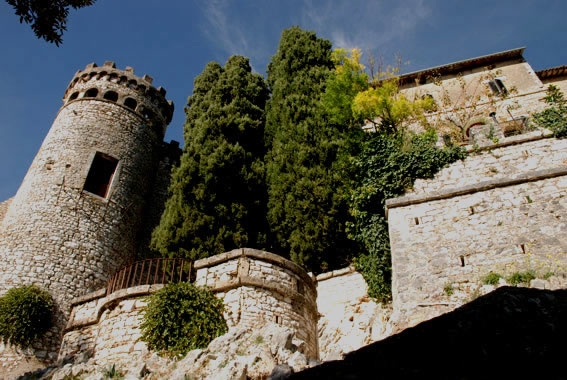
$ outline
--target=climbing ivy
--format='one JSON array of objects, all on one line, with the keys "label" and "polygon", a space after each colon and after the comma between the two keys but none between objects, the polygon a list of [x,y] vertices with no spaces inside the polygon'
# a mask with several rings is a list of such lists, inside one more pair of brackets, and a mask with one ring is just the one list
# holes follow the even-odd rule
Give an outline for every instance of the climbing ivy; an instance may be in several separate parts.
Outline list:
[{"label": "climbing ivy", "polygon": [[357,176],[350,200],[350,210],[355,221],[348,225],[349,236],[364,246],[366,253],[354,259],[355,266],[362,274],[369,286],[369,295],[380,301],[388,301],[391,297],[391,265],[390,248],[387,221],[385,214],[385,200],[401,195],[412,186],[417,178],[432,178],[440,169],[453,162],[464,158],[466,154],[464,149],[456,146],[436,147],[437,136],[433,129],[419,135],[402,129],[392,132],[379,132],[368,135],[361,152],[354,162]]}]

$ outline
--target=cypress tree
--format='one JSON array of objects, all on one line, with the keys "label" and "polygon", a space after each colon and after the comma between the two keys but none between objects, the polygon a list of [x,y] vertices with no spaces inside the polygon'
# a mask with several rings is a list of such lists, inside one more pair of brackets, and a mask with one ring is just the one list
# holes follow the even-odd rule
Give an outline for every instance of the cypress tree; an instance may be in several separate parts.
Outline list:
[{"label": "cypress tree", "polygon": [[343,137],[340,130],[328,122],[321,101],[327,79],[334,66],[331,55],[331,43],[327,40],[318,38],[315,33],[293,27],[283,31],[278,48],[269,65],[267,79],[272,95],[267,105],[266,118],[266,140],[268,151],[266,158],[266,182],[268,190],[268,221],[270,228],[270,249],[315,272],[321,271],[345,264],[350,242],[343,231],[347,211],[344,200],[344,190],[343,178],[335,165]]},{"label": "cypress tree", "polygon": [[264,133],[265,119],[264,110],[269,94],[264,79],[259,75],[252,72],[248,59],[241,56],[231,56],[223,68],[216,62],[208,63],[202,73],[195,78],[193,93],[188,100],[184,133],[185,147],[178,167],[173,170],[168,199],[160,223],[153,232],[151,246],[163,256],[197,259],[224,252],[239,247],[263,248],[265,241],[265,210],[266,196],[263,159],[265,154]]}]

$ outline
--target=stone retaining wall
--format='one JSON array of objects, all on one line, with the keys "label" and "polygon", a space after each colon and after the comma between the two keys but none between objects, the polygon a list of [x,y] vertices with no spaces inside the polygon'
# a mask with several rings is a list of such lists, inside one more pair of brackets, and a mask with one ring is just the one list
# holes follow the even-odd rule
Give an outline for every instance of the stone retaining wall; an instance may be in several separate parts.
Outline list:
[{"label": "stone retaining wall", "polygon": [[368,287],[362,275],[352,267],[342,269],[317,275],[317,287],[318,295],[317,302],[319,315],[318,330],[319,338],[320,360],[324,361],[342,359],[344,354],[391,335],[394,327],[389,323],[391,311],[390,307],[375,303],[368,295]]},{"label": "stone retaining wall", "polygon": [[[225,318],[229,327],[256,327],[268,321],[294,328],[297,337],[305,342],[304,353],[309,357],[318,358],[316,289],[314,280],[295,264],[277,255],[257,250],[244,248],[235,250],[195,262],[196,284],[200,286],[208,286],[216,295],[225,301]],[[145,285],[117,291],[107,296],[104,289],[76,299],[72,306],[72,312],[68,323],[59,355],[60,360],[69,355],[88,355],[98,361],[111,364],[134,355],[142,354],[147,348],[146,344],[138,341],[145,296],[158,289],[162,285]]]},{"label": "stone retaining wall", "polygon": [[387,209],[392,251],[393,293],[393,305],[400,321],[413,325],[453,309],[473,299],[481,291],[484,277],[492,271],[505,277],[511,274],[533,270],[540,279],[553,279],[543,287],[561,287],[567,268],[567,140],[520,136],[513,144],[505,142],[482,152],[474,153],[464,161],[455,163],[438,173],[434,179],[417,181],[413,192],[403,197],[387,200]]}]

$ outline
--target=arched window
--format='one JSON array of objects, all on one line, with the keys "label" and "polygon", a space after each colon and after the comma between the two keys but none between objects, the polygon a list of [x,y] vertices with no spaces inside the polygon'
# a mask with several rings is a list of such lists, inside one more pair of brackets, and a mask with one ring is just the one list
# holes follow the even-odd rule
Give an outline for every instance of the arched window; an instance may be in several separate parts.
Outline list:
[{"label": "arched window", "polygon": [[118,93],[117,93],[114,91],[108,91],[103,95],[104,99],[109,100],[115,102],[118,100]]},{"label": "arched window", "polygon": [[146,108],[145,107],[142,111],[142,115],[147,119],[150,119],[154,117],[154,113],[150,110]]},{"label": "arched window", "polygon": [[70,101],[74,100],[78,98],[79,92],[75,92],[69,96],[68,101]]},{"label": "arched window", "polygon": [[137,105],[137,101],[135,99],[128,97],[129,98],[125,98],[124,103],[125,106],[133,110],[135,110]]},{"label": "arched window", "polygon": [[84,96],[84,97],[88,98],[95,97],[98,95],[98,89],[96,88],[92,88],[88,90],[87,90]]}]

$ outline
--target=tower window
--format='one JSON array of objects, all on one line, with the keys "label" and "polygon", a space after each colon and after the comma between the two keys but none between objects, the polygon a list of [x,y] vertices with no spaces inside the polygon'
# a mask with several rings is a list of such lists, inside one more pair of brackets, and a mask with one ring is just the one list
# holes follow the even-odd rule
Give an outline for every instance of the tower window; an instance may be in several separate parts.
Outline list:
[{"label": "tower window", "polygon": [[497,95],[502,96],[507,95],[508,92],[504,84],[501,79],[497,78],[494,79],[489,81],[488,80],[488,85],[495,95]]},{"label": "tower window", "polygon": [[68,99],[68,101],[70,101],[78,98],[79,92],[74,92]]},{"label": "tower window", "polygon": [[96,97],[98,94],[98,89],[94,88],[90,88],[92,89],[87,90],[84,96],[85,97]]},{"label": "tower window", "polygon": [[118,164],[118,160],[104,153],[96,152],[95,156],[93,160],[83,188],[83,190],[97,195],[104,198],[108,196],[109,189]]},{"label": "tower window", "polygon": [[124,100],[124,105],[129,108],[133,110],[135,110],[137,103],[135,99],[129,97]]},{"label": "tower window", "polygon": [[118,100],[118,93],[117,93],[114,91],[108,91],[103,95],[104,99],[109,100],[115,102]]}]

